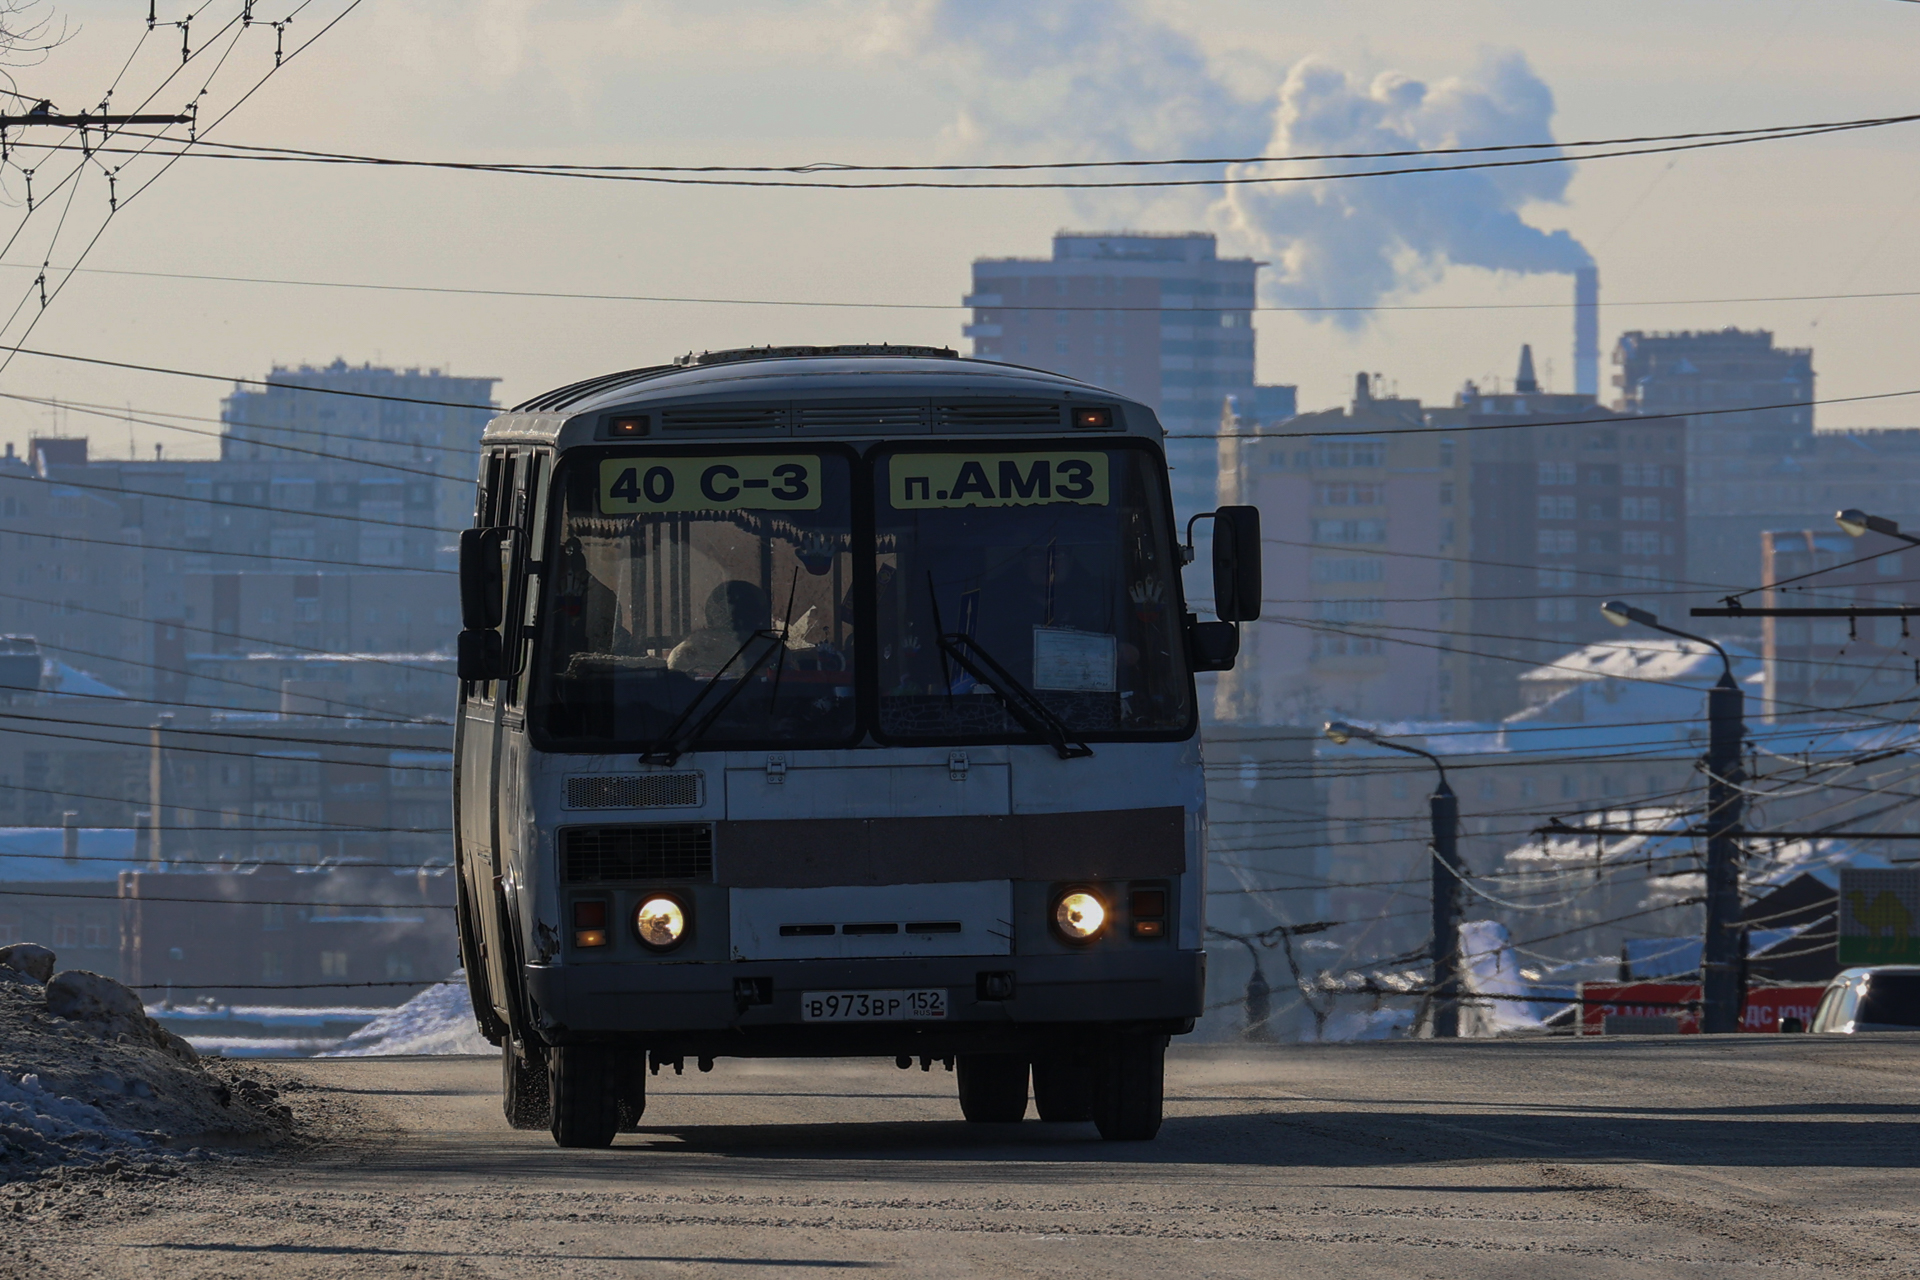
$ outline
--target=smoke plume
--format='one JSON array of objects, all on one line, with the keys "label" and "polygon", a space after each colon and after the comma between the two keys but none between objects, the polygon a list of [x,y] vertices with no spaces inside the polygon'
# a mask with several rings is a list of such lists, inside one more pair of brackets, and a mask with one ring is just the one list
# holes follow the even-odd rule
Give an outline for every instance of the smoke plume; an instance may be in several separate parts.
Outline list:
[{"label": "smoke plume", "polygon": [[[1215,225],[1273,264],[1266,285],[1272,300],[1288,305],[1366,305],[1390,293],[1421,287],[1450,264],[1521,273],[1571,273],[1592,263],[1589,253],[1565,231],[1544,232],[1523,220],[1520,211],[1533,202],[1561,202],[1572,173],[1567,165],[1542,166],[1232,188],[1211,210]],[[1551,141],[1552,95],[1517,52],[1484,55],[1470,72],[1429,85],[1398,74],[1383,74],[1364,85],[1319,58],[1296,63],[1279,89],[1268,155],[1400,150]],[[1321,162],[1321,173],[1446,161],[1376,162]],[[1272,164],[1235,167],[1234,175],[1299,172],[1301,166]],[[1338,323],[1358,324],[1354,313],[1334,313]]]},{"label": "smoke plume", "polygon": [[[1008,0],[923,0],[898,13],[894,39],[945,71],[959,101],[954,133],[976,155],[1115,159],[1186,154],[1286,155],[1552,142],[1553,95],[1518,51],[1485,51],[1461,74],[1428,83],[1392,71],[1361,80],[1316,55],[1300,59],[1280,79],[1211,57],[1183,32],[1113,0],[1069,0],[1045,6]],[[1281,306],[1363,306],[1428,285],[1451,264],[1518,273],[1570,273],[1591,263],[1590,255],[1568,232],[1542,231],[1521,217],[1530,204],[1563,202],[1571,165],[1233,187],[1204,207],[1197,196],[1083,193],[1075,201],[1085,220],[1187,229],[1203,220],[1223,236],[1223,249],[1266,259],[1265,299]],[[1238,166],[1233,176],[1310,173],[1436,163],[1413,160]],[[1325,317],[1350,328],[1364,324],[1364,313],[1337,312]]]}]

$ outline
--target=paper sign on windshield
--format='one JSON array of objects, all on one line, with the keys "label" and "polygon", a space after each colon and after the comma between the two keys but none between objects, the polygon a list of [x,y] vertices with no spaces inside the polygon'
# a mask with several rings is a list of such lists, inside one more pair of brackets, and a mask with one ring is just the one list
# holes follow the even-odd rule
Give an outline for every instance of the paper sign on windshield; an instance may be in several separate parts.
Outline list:
[{"label": "paper sign on windshield", "polygon": [[1113,692],[1116,688],[1117,637],[1111,634],[1092,633],[1078,630],[1035,626],[1034,631],[1034,666],[1033,685],[1034,689]]},{"label": "paper sign on windshield", "polygon": [[889,459],[889,499],[894,510],[1070,504],[1105,506],[1108,502],[1108,457],[1102,450],[1079,453],[896,454]]},{"label": "paper sign on windshield", "polygon": [[819,492],[820,459],[816,456],[741,455],[722,457],[665,457],[608,459],[600,464],[599,502],[601,514],[670,513],[724,510],[818,510],[821,504]]}]

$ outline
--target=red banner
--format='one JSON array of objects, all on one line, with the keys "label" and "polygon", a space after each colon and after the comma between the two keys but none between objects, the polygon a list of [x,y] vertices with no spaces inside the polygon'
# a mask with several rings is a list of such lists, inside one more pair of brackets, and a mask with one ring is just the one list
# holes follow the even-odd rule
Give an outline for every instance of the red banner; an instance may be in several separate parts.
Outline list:
[{"label": "red banner", "polygon": [[[1578,987],[1582,1001],[1581,1034],[1601,1034],[1606,1016],[1676,1017],[1680,1034],[1698,1033],[1701,989],[1698,983],[1641,982],[1637,983],[1583,983]],[[1748,993],[1739,1027],[1741,1032],[1778,1033],[1782,1017],[1798,1018],[1803,1031],[1808,1025],[1826,985],[1751,988]]]}]

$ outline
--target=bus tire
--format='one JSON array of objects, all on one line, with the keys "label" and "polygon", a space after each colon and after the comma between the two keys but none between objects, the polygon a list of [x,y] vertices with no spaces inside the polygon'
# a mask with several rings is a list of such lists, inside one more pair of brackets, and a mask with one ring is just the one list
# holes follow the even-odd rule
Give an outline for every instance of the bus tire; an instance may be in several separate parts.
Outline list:
[{"label": "bus tire", "polygon": [[1003,1054],[961,1054],[957,1061],[957,1085],[960,1104],[965,1119],[972,1123],[1012,1123],[1024,1119],[1028,1102],[1028,1064],[1024,1056]]},{"label": "bus tire", "polygon": [[591,1046],[555,1046],[548,1051],[548,1075],[550,1090],[550,1130],[557,1145],[564,1148],[603,1148],[611,1145],[620,1123],[619,1104],[621,1092],[615,1053],[605,1047]]},{"label": "bus tire", "polygon": [[1096,1068],[1093,1095],[1093,1119],[1102,1138],[1111,1141],[1142,1141],[1154,1138],[1162,1124],[1166,1036],[1127,1035],[1120,1038],[1106,1050]]},{"label": "bus tire", "polygon": [[505,1118],[513,1129],[534,1130],[549,1127],[549,1088],[544,1057],[539,1051],[508,1038],[502,1045],[502,1101]]},{"label": "bus tire", "polygon": [[1075,1056],[1051,1055],[1033,1059],[1032,1068],[1033,1103],[1040,1120],[1047,1122],[1084,1122],[1093,1118],[1092,1082],[1085,1062]]}]

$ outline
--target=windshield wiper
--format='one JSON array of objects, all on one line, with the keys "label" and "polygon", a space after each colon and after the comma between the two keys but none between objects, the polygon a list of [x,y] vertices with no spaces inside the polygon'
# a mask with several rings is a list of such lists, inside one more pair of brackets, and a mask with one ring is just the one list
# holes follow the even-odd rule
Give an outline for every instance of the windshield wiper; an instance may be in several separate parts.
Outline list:
[{"label": "windshield wiper", "polygon": [[[949,659],[975,680],[991,689],[1006,710],[1031,733],[1046,740],[1062,760],[1094,756],[1093,750],[1082,741],[1069,741],[1069,727],[1042,701],[1003,666],[973,637],[964,633],[946,633],[942,630],[936,592],[929,572],[928,583],[937,645],[942,657],[943,669]],[[948,679],[950,699],[952,682]]]},{"label": "windshield wiper", "polygon": [[[676,719],[640,757],[640,763],[671,766],[698,742],[717,719],[745,689],[755,672],[778,650],[784,653],[785,643],[771,628],[753,631],[729,659],[705,682]],[[735,686],[724,694],[692,728],[683,734],[682,729],[716,684],[755,641],[761,639],[774,642],[746,662]]]}]

